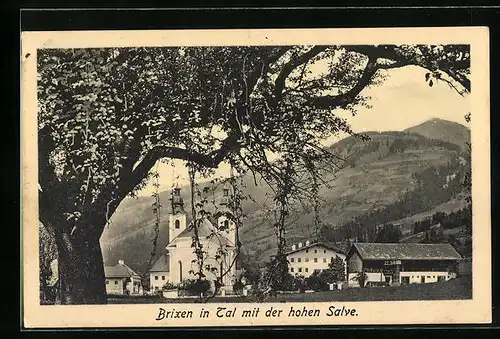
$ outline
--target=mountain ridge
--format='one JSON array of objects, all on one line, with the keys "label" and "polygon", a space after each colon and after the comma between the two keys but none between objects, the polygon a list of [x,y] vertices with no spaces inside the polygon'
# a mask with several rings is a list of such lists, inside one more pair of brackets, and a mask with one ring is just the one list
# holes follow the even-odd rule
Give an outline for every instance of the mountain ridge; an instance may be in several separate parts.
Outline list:
[{"label": "mountain ridge", "polygon": [[[365,132],[371,139],[365,142],[350,135],[327,148],[345,157],[350,156],[339,177],[335,179],[333,188],[322,187],[319,194],[328,202],[321,206],[321,215],[325,223],[335,225],[346,221],[362,213],[389,205],[401,197],[405,191],[415,189],[414,175],[434,166],[443,166],[459,157],[470,133],[467,127],[450,121],[439,119],[432,119],[421,124],[408,128],[403,131]],[[105,262],[111,264],[119,259],[123,259],[131,265],[142,269],[152,247],[151,242],[153,235],[153,217],[150,198],[142,197],[135,199],[126,199],[119,207],[112,219],[111,225],[104,233],[101,240]],[[256,202],[248,201],[243,207],[247,216],[240,231],[244,250],[259,261],[265,260],[275,249],[274,230],[265,210],[271,207],[268,188],[264,185],[254,186],[252,177],[248,176],[244,178],[246,184],[245,193],[253,196]],[[291,243],[312,237],[312,212],[296,210],[290,219],[295,220],[287,229],[287,242]],[[162,250],[168,240],[168,225],[166,220],[161,222],[157,250]],[[168,201],[170,191],[160,192],[160,201]],[[186,193],[185,203],[190,204]],[[200,189],[210,184],[200,184]]]}]

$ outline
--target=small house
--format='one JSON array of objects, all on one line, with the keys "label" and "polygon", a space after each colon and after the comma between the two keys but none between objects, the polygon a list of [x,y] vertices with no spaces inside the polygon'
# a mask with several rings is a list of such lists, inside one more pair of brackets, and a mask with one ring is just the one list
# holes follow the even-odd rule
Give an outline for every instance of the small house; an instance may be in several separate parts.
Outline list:
[{"label": "small house", "polygon": [[169,278],[169,259],[168,254],[165,253],[160,256],[152,267],[149,272],[150,274],[150,291],[158,291],[162,289],[164,285],[168,282]]},{"label": "small house", "polygon": [[138,274],[125,264],[123,260],[119,260],[117,266],[106,266],[105,271],[106,291],[108,295],[142,295],[143,291],[140,274]]}]

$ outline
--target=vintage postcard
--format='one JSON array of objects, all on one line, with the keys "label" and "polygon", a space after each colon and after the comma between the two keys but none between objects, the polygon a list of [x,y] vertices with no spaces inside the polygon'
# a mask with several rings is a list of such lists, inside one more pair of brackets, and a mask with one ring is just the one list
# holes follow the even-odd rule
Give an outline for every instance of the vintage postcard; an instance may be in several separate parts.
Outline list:
[{"label": "vintage postcard", "polygon": [[22,32],[22,315],[25,328],[187,327],[491,323],[489,80],[489,31],[483,27],[439,28],[84,31]]}]

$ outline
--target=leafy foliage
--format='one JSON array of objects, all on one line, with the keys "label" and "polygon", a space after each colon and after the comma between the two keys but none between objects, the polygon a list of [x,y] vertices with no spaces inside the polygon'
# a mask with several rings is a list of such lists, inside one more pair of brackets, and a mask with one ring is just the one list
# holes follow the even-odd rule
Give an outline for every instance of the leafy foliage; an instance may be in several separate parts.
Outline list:
[{"label": "leafy foliage", "polygon": [[162,287],[162,290],[169,290],[176,289],[178,286],[170,282],[166,282]]},{"label": "leafy foliage", "polygon": [[195,296],[200,296],[206,294],[210,289],[210,284],[208,280],[196,279],[187,279],[183,281],[177,286],[182,295],[183,294]]}]

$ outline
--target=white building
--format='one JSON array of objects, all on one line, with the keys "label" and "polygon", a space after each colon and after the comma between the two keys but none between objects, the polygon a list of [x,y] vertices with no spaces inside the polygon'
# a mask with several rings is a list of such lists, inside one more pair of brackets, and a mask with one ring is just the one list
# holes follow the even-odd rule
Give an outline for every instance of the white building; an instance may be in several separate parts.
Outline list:
[{"label": "white building", "polygon": [[[197,272],[197,258],[194,252],[193,239],[195,230],[192,223],[188,223],[180,188],[175,187],[172,192],[171,203],[171,210],[169,216],[169,242],[165,249],[165,253],[160,256],[150,271],[150,290],[160,290],[168,282],[175,285],[187,279],[197,279],[193,272]],[[203,219],[198,226],[198,235],[204,251],[204,272],[207,280],[213,282],[224,272],[223,282],[225,291],[231,291],[236,277],[236,264],[235,260],[236,252],[236,232],[234,222],[229,219],[231,215],[228,207],[229,199],[229,189],[224,189],[222,198],[219,204],[219,211],[212,220]]]},{"label": "white building", "polygon": [[[440,282],[449,280],[455,277],[458,269],[458,263],[461,257],[450,244],[393,243],[354,243],[347,256],[348,268],[348,286],[353,287],[360,287],[360,281],[364,281],[364,285],[391,285]],[[365,279],[358,279],[364,272]]]},{"label": "white building", "polygon": [[300,242],[300,243],[292,245],[292,249],[285,253],[289,264],[289,270],[290,274],[298,276],[308,277],[316,270],[322,270],[327,269],[330,262],[334,260],[336,256],[340,257],[344,262],[345,267],[346,253],[334,245],[320,242],[313,242],[307,241],[304,243]]},{"label": "white building", "polygon": [[143,290],[141,280],[141,278],[138,274],[125,264],[123,260],[119,260],[117,266],[109,266],[105,267],[105,272],[106,290],[107,294],[124,295],[124,294],[135,295],[143,295]]}]

